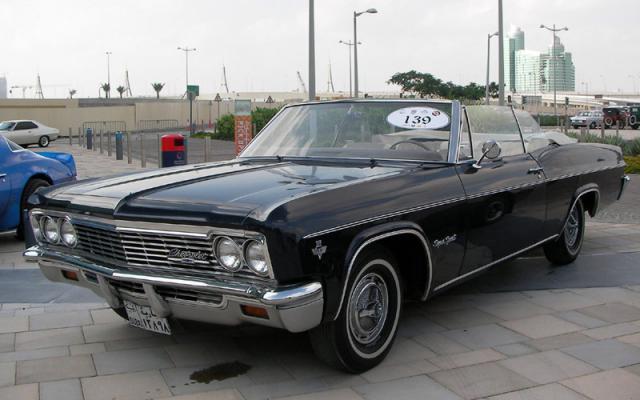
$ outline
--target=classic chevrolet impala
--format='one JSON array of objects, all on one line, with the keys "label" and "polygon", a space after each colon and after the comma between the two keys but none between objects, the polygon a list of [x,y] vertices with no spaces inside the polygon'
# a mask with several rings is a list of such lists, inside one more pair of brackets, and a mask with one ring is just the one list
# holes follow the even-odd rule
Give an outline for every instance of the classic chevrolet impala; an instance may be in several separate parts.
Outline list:
[{"label": "classic chevrolet impala", "polygon": [[503,261],[541,245],[552,264],[566,264],[575,260],[581,250],[586,218],[621,197],[627,179],[620,149],[612,146],[579,144],[562,134],[542,132],[529,115],[508,107],[462,106],[459,102],[409,100],[393,101],[346,101],[287,105],[237,158],[227,162],[200,164],[82,182],[41,190],[29,199],[34,241],[24,256],[38,262],[43,273],[51,280],[87,287],[103,297],[115,311],[138,327],[169,334],[173,318],[224,324],[254,323],[299,332],[308,331],[317,356],[336,367],[357,373],[377,365],[388,352],[396,335],[403,299],[425,300]]}]

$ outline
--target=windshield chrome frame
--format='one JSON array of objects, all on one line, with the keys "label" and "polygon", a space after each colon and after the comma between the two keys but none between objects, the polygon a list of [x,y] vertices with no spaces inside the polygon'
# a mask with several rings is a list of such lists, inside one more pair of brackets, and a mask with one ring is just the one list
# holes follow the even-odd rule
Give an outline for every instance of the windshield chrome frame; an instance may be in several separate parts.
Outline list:
[{"label": "windshield chrome frame", "polygon": [[[320,104],[353,103],[428,103],[451,104],[452,109],[450,118],[449,145],[447,157],[447,161],[436,161],[401,159],[382,159],[374,158],[374,160],[389,162],[406,162],[432,164],[456,164],[457,158],[460,130],[460,102],[456,100],[428,99],[368,99],[364,100],[354,99],[340,99],[342,100],[315,101],[286,104],[278,111],[245,147],[242,152],[235,157],[240,159],[277,157],[276,155],[270,156],[242,157],[245,151],[261,133],[264,130],[272,124],[281,113],[290,108]],[[344,157],[345,160],[370,160],[370,158],[352,157]],[[306,156],[302,157],[310,160],[317,159],[322,159],[325,157],[311,157]],[[287,158],[286,154],[283,158]]]}]

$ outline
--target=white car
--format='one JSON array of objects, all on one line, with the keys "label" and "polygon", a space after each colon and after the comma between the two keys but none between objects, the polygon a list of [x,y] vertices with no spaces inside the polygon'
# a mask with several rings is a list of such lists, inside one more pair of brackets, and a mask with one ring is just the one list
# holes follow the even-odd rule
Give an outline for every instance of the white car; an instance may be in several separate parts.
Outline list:
[{"label": "white car", "polygon": [[45,125],[36,121],[30,120],[13,120],[0,122],[0,134],[15,143],[24,146],[33,144],[37,144],[41,147],[47,147],[51,141],[53,141],[57,139],[59,135],[59,130]]}]

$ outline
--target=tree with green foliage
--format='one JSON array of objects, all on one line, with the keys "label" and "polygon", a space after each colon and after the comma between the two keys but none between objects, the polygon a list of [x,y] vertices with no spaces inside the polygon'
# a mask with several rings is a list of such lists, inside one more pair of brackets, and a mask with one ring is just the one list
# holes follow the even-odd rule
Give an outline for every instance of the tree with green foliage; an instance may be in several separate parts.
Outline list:
[{"label": "tree with green foliage", "polygon": [[109,83],[103,83],[101,86],[101,88],[105,94],[105,98],[110,98],[110,90],[111,88]]},{"label": "tree with green foliage", "polygon": [[157,82],[151,84],[156,94],[157,99],[159,99],[161,90],[164,88],[165,84],[166,83],[161,83]]},{"label": "tree with green foliage", "polygon": [[[216,120],[216,132],[211,138],[222,140],[234,140],[235,119],[232,114],[225,114]],[[257,109],[251,112],[252,121],[256,126],[256,131],[258,132],[263,129],[266,125],[281,108],[266,108],[258,107]]]},{"label": "tree with green foliage", "polygon": [[422,98],[429,97],[434,97],[450,99],[473,100],[479,100],[483,98],[485,94],[485,87],[472,82],[466,86],[458,85],[452,82],[445,82],[429,73],[423,73],[413,70],[407,72],[395,73],[387,83],[400,86],[403,93],[408,93],[412,95],[416,95]]},{"label": "tree with green foliage", "polygon": [[124,86],[118,86],[116,89],[117,93],[118,92],[121,99],[123,98],[123,95],[125,91],[126,90]]}]

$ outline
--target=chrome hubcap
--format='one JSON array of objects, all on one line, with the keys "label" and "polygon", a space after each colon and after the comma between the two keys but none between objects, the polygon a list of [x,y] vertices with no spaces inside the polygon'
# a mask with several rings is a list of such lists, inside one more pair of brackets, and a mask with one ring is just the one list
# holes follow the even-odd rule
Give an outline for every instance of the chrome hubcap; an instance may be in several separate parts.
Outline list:
[{"label": "chrome hubcap", "polygon": [[380,335],[385,323],[388,312],[388,289],[383,279],[377,273],[369,273],[362,278],[354,288],[350,297],[349,306],[349,325],[351,333],[356,341],[364,345],[374,342]]},{"label": "chrome hubcap", "polygon": [[580,217],[578,208],[574,206],[570,213],[564,233],[565,237],[565,241],[568,247],[573,247],[576,243],[578,239],[580,228]]}]

